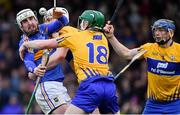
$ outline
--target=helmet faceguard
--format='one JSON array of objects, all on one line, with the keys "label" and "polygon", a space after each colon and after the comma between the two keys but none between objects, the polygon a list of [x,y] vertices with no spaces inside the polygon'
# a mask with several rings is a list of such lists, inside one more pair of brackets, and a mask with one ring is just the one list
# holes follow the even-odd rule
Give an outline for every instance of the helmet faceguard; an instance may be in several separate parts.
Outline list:
[{"label": "helmet faceguard", "polygon": [[[159,45],[163,45],[167,43],[173,36],[172,32],[176,31],[175,30],[175,26],[173,22],[173,21],[166,19],[160,19],[155,22],[154,23],[152,27],[152,31],[153,37],[155,40]],[[155,32],[157,29],[162,30],[169,33],[169,36],[164,36],[161,38],[157,37],[155,33]]]},{"label": "helmet faceguard", "polygon": [[20,29],[23,31],[22,28],[22,26],[21,22],[27,18],[32,17],[33,17],[38,21],[36,16],[32,10],[30,9],[23,9],[25,10],[21,10],[21,11],[17,13],[16,17],[16,21]]},{"label": "helmet faceguard", "polygon": [[84,24],[80,24],[83,23],[85,22],[86,24],[88,21],[88,26],[86,27],[91,28],[102,29],[104,26],[105,19],[103,14],[101,12],[93,10],[85,10],[81,15],[80,17],[79,15],[78,24],[78,28],[85,28],[83,27],[79,27],[82,25],[86,25]]}]

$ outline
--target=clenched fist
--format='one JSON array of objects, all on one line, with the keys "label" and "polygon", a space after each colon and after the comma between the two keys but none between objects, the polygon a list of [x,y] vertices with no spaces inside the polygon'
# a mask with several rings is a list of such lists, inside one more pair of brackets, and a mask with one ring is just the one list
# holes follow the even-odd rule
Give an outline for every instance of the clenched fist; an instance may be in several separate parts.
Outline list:
[{"label": "clenched fist", "polygon": [[57,19],[62,16],[62,15],[66,13],[63,9],[64,8],[53,8],[53,18],[56,19]]}]

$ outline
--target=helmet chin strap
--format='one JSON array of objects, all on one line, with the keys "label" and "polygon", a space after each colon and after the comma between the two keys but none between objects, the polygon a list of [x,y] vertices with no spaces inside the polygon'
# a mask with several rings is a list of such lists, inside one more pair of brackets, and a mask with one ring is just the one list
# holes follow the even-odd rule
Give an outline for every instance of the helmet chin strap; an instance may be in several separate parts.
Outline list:
[{"label": "helmet chin strap", "polygon": [[157,41],[158,45],[164,45],[172,38],[170,38],[166,40],[162,40],[158,42]]},{"label": "helmet chin strap", "polygon": [[84,20],[83,19],[80,23],[80,29],[82,30],[86,30],[89,26],[88,22]]}]

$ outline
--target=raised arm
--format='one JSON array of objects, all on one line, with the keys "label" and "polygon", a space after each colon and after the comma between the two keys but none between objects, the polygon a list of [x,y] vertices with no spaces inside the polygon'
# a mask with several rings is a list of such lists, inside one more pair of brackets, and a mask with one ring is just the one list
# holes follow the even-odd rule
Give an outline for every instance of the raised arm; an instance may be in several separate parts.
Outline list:
[{"label": "raised arm", "polygon": [[139,49],[140,48],[130,49],[129,49],[119,42],[115,36],[114,35],[114,29],[113,25],[110,25],[109,21],[108,24],[106,24],[105,28],[104,26],[105,35],[115,51],[118,55],[124,57],[126,59],[131,59],[138,53]]},{"label": "raised arm", "polygon": [[63,27],[67,25],[69,22],[67,18],[68,17],[62,16],[61,17],[54,21],[48,24],[47,25],[47,30],[49,31],[47,31],[49,35],[59,30]]},{"label": "raised arm", "polygon": [[51,11],[54,19],[56,19],[56,20],[48,24],[47,25],[46,30],[47,28],[47,33],[50,34],[51,34],[59,30],[63,27],[69,23],[69,16],[66,15],[69,13],[65,12],[66,11],[62,8],[55,8],[57,9],[52,8]]},{"label": "raised arm", "polygon": [[125,58],[126,59],[132,59],[138,52],[139,48],[129,49],[122,44],[117,40],[115,36],[114,36],[110,38],[108,38],[108,39],[113,48],[119,56],[121,56]]}]

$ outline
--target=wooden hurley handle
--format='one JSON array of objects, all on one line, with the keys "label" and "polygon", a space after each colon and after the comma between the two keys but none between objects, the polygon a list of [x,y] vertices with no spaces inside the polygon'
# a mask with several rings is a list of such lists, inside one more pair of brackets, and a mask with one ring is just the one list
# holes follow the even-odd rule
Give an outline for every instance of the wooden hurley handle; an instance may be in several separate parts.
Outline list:
[{"label": "wooden hurley handle", "polygon": [[46,48],[43,52],[41,64],[44,66],[46,66],[48,62],[49,58],[49,50],[47,49]]}]

